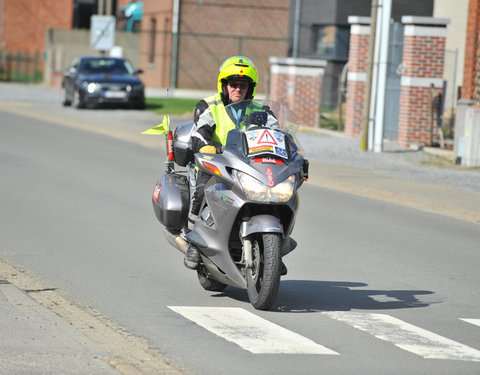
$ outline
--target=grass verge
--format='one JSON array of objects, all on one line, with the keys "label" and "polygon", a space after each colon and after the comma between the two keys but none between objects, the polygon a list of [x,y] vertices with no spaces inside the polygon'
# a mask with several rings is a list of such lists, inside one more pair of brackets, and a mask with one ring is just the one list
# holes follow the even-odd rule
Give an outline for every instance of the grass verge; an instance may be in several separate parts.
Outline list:
[{"label": "grass verge", "polygon": [[170,98],[146,98],[146,109],[154,112],[160,114],[177,115],[192,114],[192,118],[195,105],[198,101],[197,99]]}]

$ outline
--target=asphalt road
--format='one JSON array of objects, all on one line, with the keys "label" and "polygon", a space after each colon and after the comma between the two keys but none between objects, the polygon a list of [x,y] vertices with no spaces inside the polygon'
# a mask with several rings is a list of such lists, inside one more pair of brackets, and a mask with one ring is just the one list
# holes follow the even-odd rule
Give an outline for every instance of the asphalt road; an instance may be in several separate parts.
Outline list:
[{"label": "asphalt road", "polygon": [[[111,130],[93,133],[85,124],[108,121],[119,134],[130,126],[140,128],[153,119],[146,114],[134,111],[79,111],[61,108],[53,101],[45,101],[52,108],[47,111],[29,111],[27,106],[19,106],[20,111],[0,110],[0,258],[37,276],[80,303],[93,309],[136,337],[145,339],[150,347],[165,355],[183,371],[199,374],[291,373],[318,374],[476,374],[480,373],[479,247],[480,233],[478,224],[318,186],[315,181],[302,187],[300,209],[294,234],[299,247],[284,259],[290,272],[283,278],[276,303],[270,312],[255,311],[249,304],[245,291],[228,287],[224,293],[209,293],[200,288],[195,273],[184,268],[181,254],[167,244],[155,219],[150,200],[154,182],[162,170],[162,151],[145,144],[141,137],[115,138]],[[251,342],[261,341],[255,348]]]}]

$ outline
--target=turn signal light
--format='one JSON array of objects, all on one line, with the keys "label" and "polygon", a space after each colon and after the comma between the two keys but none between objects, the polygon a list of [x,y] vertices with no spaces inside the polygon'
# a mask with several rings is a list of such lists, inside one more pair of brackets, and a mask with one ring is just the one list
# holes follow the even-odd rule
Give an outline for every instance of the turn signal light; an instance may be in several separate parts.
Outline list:
[{"label": "turn signal light", "polygon": [[222,175],[219,169],[214,164],[204,161],[202,163],[205,168],[210,171],[220,176]]}]

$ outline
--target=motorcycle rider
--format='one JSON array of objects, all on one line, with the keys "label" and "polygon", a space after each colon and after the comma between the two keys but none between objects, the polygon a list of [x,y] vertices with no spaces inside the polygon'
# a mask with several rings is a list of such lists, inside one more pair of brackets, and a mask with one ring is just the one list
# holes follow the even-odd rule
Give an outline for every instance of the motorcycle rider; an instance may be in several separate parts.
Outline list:
[{"label": "motorcycle rider", "polygon": [[[258,74],[255,66],[249,58],[242,56],[234,56],[225,60],[220,67],[217,83],[218,94],[199,101],[196,105],[194,112],[194,127],[192,135],[192,147],[194,153],[217,153],[217,147],[225,145],[228,132],[233,129],[233,123],[229,118],[225,106],[232,103],[253,99],[255,94],[258,80]],[[197,175],[195,189],[191,202],[188,218],[188,228],[193,229],[194,224],[197,219],[204,196],[204,189],[211,176],[200,171]],[[197,268],[201,259],[198,250],[193,246],[189,246],[185,256],[184,263],[186,267],[193,269]],[[272,112],[264,126],[276,127],[277,122]],[[239,110],[236,114],[237,122],[240,122],[246,111]]]}]

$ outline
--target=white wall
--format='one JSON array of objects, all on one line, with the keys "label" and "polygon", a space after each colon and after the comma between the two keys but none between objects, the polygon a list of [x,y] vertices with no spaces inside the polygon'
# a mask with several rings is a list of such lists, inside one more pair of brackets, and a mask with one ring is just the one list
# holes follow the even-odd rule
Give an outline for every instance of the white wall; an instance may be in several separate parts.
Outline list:
[{"label": "white wall", "polygon": [[[452,92],[453,79],[455,76],[455,84],[457,88],[462,85],[463,78],[464,58],[467,20],[468,0],[435,0],[434,5],[433,17],[438,18],[446,18],[450,19],[450,23],[447,27],[446,52],[445,56],[444,79],[448,81],[447,86],[447,91],[445,105],[447,112],[452,106],[452,93],[455,95],[453,105],[456,106],[456,91]],[[454,64],[455,50],[458,50],[457,59],[457,68],[455,73],[454,69]]]}]

